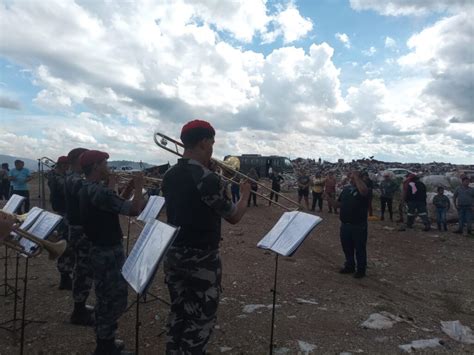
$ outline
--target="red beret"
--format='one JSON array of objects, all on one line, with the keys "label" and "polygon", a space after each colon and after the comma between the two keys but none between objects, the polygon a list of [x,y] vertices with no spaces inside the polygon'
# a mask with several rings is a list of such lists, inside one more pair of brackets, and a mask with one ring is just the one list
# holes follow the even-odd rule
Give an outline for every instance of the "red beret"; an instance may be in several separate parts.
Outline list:
[{"label": "red beret", "polygon": [[57,160],[57,164],[67,164],[69,163],[68,158],[67,156],[60,156]]},{"label": "red beret", "polygon": [[214,129],[209,122],[201,120],[194,120],[185,124],[182,128],[181,135],[182,135],[193,129],[200,128],[202,128],[210,131],[214,135],[215,135],[215,131]]},{"label": "red beret", "polygon": [[81,155],[79,159],[81,167],[85,167],[91,165],[95,163],[99,163],[109,158],[109,154],[105,152],[94,150],[88,150]]}]

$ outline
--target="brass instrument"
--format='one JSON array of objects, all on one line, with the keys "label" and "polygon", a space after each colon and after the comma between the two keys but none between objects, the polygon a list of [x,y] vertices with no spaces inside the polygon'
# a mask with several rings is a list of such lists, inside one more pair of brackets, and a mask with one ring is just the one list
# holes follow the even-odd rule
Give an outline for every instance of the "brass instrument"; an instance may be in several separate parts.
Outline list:
[{"label": "brass instrument", "polygon": [[[132,178],[133,180],[133,172],[113,172],[115,173],[112,173],[118,177],[117,182],[122,186],[123,186],[129,183]],[[145,189],[150,188],[154,188],[162,183],[162,179],[148,176],[143,176],[144,182],[144,186],[143,186]]]},{"label": "brass instrument", "polygon": [[[13,249],[19,253],[23,254],[29,257],[34,257],[39,255],[42,251],[43,248],[48,252],[50,260],[54,260],[61,256],[65,250],[67,243],[63,240],[56,242],[50,242],[37,237],[30,233],[19,228],[18,223],[18,218],[14,215],[0,210],[0,244],[4,244],[8,247]],[[39,246],[35,251],[31,252],[26,251],[16,240],[12,239],[11,232],[15,233],[21,237],[31,241]]]},{"label": "brass instrument", "polygon": [[[252,192],[264,199],[271,202],[286,210],[291,211],[300,208],[300,204],[297,202],[275,191],[261,183],[242,173],[237,169],[240,169],[240,160],[236,157],[230,157],[224,161],[221,161],[215,158],[211,158],[214,163],[221,169],[222,173],[219,175],[227,181],[233,182],[233,178],[236,176],[240,177],[254,183],[270,192],[286,200],[297,207],[295,208],[290,208],[270,199],[269,197],[252,191]],[[184,155],[180,151],[180,149],[185,149],[182,143],[171,138],[159,132],[154,132],[154,141],[159,147],[181,157]],[[168,142],[174,143],[174,147],[168,147]],[[230,174],[233,177],[229,177]]]}]

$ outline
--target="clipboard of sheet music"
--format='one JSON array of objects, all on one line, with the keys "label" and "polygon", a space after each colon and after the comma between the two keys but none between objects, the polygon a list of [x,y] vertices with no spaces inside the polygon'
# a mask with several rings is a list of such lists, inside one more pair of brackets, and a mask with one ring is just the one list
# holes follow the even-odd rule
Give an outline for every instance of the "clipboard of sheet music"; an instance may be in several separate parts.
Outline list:
[{"label": "clipboard of sheet music", "polygon": [[174,227],[158,220],[149,219],[141,233],[130,254],[126,260],[122,268],[122,275],[127,282],[134,290],[137,294],[143,294],[152,280],[162,259],[173,242],[179,231],[179,228]]},{"label": "clipboard of sheet music", "polygon": [[292,211],[290,212],[285,212],[271,230],[258,242],[257,247],[271,250],[283,256],[291,256],[298,248],[305,239],[318,224],[322,222],[322,218],[318,216],[298,211]]}]

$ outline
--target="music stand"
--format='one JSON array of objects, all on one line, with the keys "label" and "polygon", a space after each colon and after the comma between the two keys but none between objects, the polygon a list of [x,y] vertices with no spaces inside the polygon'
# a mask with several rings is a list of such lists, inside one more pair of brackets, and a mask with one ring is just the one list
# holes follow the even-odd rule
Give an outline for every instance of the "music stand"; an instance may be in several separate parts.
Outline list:
[{"label": "music stand", "polygon": [[[15,298],[18,297],[15,287],[9,284],[8,271],[8,262],[10,258],[10,254],[8,252],[8,248],[9,247],[5,246],[5,255],[0,258],[0,260],[4,260],[4,267],[5,267],[3,276],[5,281],[0,285],[0,288],[4,288],[4,293],[0,295],[6,297],[12,294],[15,294]],[[25,197],[15,194],[13,194],[2,209],[2,211],[10,213],[15,213],[19,208],[25,199]]]},{"label": "music stand", "polygon": [[278,259],[279,255],[288,256],[292,256],[305,239],[318,224],[322,222],[321,217],[298,211],[285,212],[271,230],[265,235],[263,239],[258,242],[257,247],[274,251],[275,257],[274,282],[272,291],[273,295],[272,307],[271,328],[269,350],[270,355],[273,355],[274,341],[274,331],[277,287]]},{"label": "music stand", "polygon": [[134,304],[136,307],[135,339],[135,354],[139,353],[139,332],[141,324],[139,316],[140,308],[140,299],[146,292],[150,286],[158,268],[159,264],[171,245],[180,229],[157,220],[149,220],[146,224],[132,250],[129,256],[122,267],[122,274],[124,278],[136,294],[136,299],[127,310],[128,311]]}]

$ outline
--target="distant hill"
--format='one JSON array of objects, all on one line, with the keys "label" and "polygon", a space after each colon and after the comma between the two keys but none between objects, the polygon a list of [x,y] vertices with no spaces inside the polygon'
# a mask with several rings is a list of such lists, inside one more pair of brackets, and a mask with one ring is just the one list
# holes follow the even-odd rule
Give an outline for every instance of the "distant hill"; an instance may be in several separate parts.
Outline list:
[{"label": "distant hill", "polygon": [[30,159],[26,158],[10,156],[8,155],[4,155],[0,154],[0,164],[3,163],[8,163],[10,169],[14,168],[14,161],[18,159],[19,159],[25,162],[25,167],[31,171],[31,172],[39,170],[38,169],[38,164],[37,160]]}]

